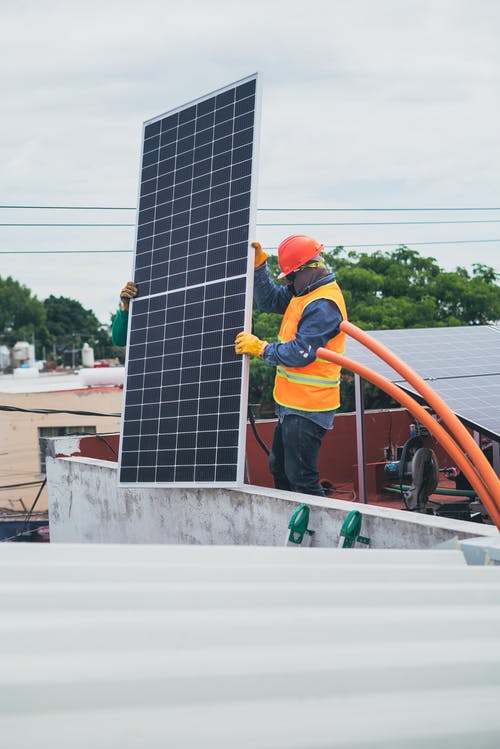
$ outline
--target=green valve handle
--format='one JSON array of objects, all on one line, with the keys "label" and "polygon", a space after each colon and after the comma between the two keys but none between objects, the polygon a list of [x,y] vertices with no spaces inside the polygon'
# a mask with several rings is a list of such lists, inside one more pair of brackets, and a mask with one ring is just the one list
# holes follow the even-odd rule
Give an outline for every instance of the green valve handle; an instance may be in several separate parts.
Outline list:
[{"label": "green valve handle", "polygon": [[369,546],[370,539],[360,535],[362,520],[362,514],[356,510],[352,510],[347,516],[341,528],[339,542],[338,546],[344,548],[351,548],[358,542]]},{"label": "green valve handle", "polygon": [[307,527],[309,520],[310,509],[308,505],[304,504],[300,504],[292,515],[288,524],[288,528],[289,532],[287,538],[287,542],[297,545],[301,544],[305,535],[314,536],[315,531],[308,528]]}]

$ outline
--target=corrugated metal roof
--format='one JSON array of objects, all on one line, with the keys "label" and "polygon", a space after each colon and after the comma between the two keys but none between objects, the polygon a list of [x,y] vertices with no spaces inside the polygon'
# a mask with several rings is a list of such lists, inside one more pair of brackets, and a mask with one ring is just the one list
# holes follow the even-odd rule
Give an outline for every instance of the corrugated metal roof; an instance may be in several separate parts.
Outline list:
[{"label": "corrugated metal roof", "polygon": [[412,747],[498,747],[500,739],[500,567],[467,566],[460,550],[415,551],[255,547],[141,546],[0,544],[0,742],[7,747],[66,749],[110,747],[216,747],[221,748]]}]

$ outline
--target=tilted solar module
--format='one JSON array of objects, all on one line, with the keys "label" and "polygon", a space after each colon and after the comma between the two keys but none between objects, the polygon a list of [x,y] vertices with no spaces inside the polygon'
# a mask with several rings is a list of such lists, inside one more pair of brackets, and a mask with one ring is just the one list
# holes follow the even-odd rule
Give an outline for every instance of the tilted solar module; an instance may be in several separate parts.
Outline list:
[{"label": "tilted solar module", "polygon": [[[391,350],[422,377],[460,418],[471,427],[497,440],[500,436],[500,328],[493,326],[460,326],[456,327],[417,329],[369,331],[371,336]],[[346,356],[372,369],[396,383],[415,396],[415,390],[385,362],[360,343],[348,336],[346,347]]]},{"label": "tilted solar module", "polygon": [[[389,348],[406,363],[418,372],[423,379],[430,380],[453,377],[468,377],[481,375],[498,374],[500,370],[500,329],[494,326],[465,326],[366,331],[376,340]],[[402,377],[395,374],[393,370],[367,348],[348,336],[345,355],[367,366],[376,367],[376,371],[394,381],[402,381]]]},{"label": "tilted solar module", "polygon": [[166,485],[241,484],[243,480],[248,378],[248,358],[235,355],[234,340],[237,331],[250,328],[254,256],[249,254],[249,243],[254,235],[255,209],[256,149],[259,101],[257,75],[253,75],[145,123],[144,130],[134,277],[139,289],[138,298],[131,303],[126,378],[120,452],[120,484]]},{"label": "tilted solar module", "polygon": [[[461,378],[452,378],[436,380],[429,383],[433,389],[445,402],[454,413],[467,425],[473,429],[495,440],[500,442],[500,373],[495,375],[476,376]],[[421,402],[426,403],[412,388],[405,383],[400,383],[401,387]]]}]

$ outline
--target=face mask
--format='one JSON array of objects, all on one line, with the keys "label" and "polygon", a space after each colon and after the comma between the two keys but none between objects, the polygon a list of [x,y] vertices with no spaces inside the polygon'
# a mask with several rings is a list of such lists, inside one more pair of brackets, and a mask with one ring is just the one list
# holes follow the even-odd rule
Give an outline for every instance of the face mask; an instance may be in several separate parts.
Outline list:
[{"label": "face mask", "polygon": [[329,273],[324,263],[320,262],[315,262],[306,265],[294,272],[293,290],[296,296],[300,295],[312,285]]},{"label": "face mask", "polygon": [[293,283],[296,277],[298,272],[307,269],[305,268],[310,268],[325,267],[324,263],[320,261],[316,262],[312,262],[305,264],[301,266],[295,271],[293,271],[284,277],[288,283]]}]

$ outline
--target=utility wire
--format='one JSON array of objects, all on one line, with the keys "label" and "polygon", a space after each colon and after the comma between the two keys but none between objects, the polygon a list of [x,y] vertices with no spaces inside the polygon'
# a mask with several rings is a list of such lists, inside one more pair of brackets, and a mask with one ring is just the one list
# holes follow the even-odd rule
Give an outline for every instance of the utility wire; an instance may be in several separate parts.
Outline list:
[{"label": "utility wire", "polygon": [[414,225],[429,225],[452,224],[477,224],[500,223],[500,219],[472,219],[470,220],[450,220],[420,221],[384,221],[362,222],[332,222],[288,223],[261,223],[257,222],[256,226],[267,227],[304,226],[363,226]]},{"label": "utility wire", "polygon": [[22,223],[0,223],[0,227],[92,227],[135,227],[136,223],[34,223],[24,222]]},{"label": "utility wire", "polygon": [[[308,222],[294,223],[257,222],[255,226],[264,227],[309,226],[384,226],[395,225],[399,226],[410,225],[428,225],[483,224],[500,223],[500,219],[460,219],[458,220],[435,220],[413,221],[381,221],[359,222]],[[78,228],[115,227],[121,228],[124,227],[135,228],[136,223],[40,223],[20,222],[18,223],[0,223],[0,227],[65,227]]]},{"label": "utility wire", "polygon": [[136,210],[136,207],[123,207],[101,206],[74,206],[68,205],[64,206],[52,205],[0,205],[0,209],[31,209],[54,210],[110,210],[125,211]]},{"label": "utility wire", "polygon": [[[440,240],[436,241],[398,242],[371,243],[355,244],[344,242],[336,244],[325,244],[325,249],[334,249],[338,247],[349,248],[397,247],[404,246],[410,247],[415,246],[440,245],[467,244],[494,243],[500,243],[500,239],[469,239],[465,240]],[[51,254],[88,254],[133,253],[134,249],[108,249],[94,250],[81,249],[77,250],[0,250],[0,255],[13,255],[30,254],[34,255],[38,254],[42,255]],[[265,246],[264,250],[276,251],[277,246]]]},{"label": "utility wire", "polygon": [[[384,212],[449,211],[499,211],[500,207],[491,207],[466,206],[462,207],[407,207],[347,208],[292,208],[288,207],[282,208],[275,207],[265,208],[258,208],[259,211],[274,212]],[[53,210],[90,210],[135,211],[138,207],[110,206],[76,206],[68,205],[64,206],[56,205],[11,205],[1,204],[0,209],[30,209]]]},{"label": "utility wire", "polygon": [[100,250],[0,250],[0,254],[4,255],[8,254],[12,255],[23,254],[38,254],[42,255],[51,254],[87,254],[120,253],[133,253],[132,249],[104,249]]},{"label": "utility wire", "polygon": [[339,245],[329,245],[333,248],[338,246],[358,248],[369,247],[403,246],[409,247],[419,245],[419,246],[426,245],[439,245],[460,244],[493,243],[500,242],[500,239],[479,239],[477,240],[452,240],[430,241],[409,242],[391,243],[379,243],[357,244],[349,244],[347,243]]},{"label": "utility wire", "polygon": [[465,211],[495,211],[500,210],[500,207],[433,207],[395,208],[390,208],[259,208],[258,211],[289,212],[412,212]]}]

